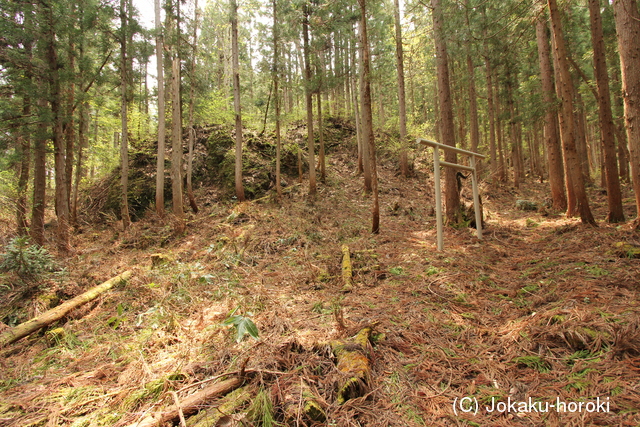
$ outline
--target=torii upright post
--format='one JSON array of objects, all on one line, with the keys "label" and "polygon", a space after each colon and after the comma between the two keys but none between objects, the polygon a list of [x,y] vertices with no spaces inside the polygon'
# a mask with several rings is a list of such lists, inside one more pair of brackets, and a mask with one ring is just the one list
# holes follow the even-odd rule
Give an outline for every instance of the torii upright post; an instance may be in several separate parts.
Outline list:
[{"label": "torii upright post", "polygon": [[[437,236],[437,248],[439,251],[443,250],[443,229],[442,206],[440,180],[440,166],[450,167],[471,172],[474,206],[476,225],[476,233],[479,240],[482,240],[482,218],[480,208],[478,185],[476,165],[476,157],[481,158],[487,157],[477,153],[438,143],[434,141],[421,138],[417,138],[417,142],[426,146],[431,146],[434,150],[434,178],[436,206]],[[439,153],[440,149],[453,151],[459,154],[466,155],[470,157],[469,166],[441,161]]]}]

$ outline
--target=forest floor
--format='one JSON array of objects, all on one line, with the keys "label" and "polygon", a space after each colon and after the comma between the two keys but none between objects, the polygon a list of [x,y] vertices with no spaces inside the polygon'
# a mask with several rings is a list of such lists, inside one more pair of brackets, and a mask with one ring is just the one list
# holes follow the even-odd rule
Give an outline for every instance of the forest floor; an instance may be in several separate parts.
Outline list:
[{"label": "forest floor", "polygon": [[[130,268],[134,276],[126,283],[66,316],[62,335],[37,334],[2,350],[0,389],[0,426],[126,426],[188,397],[200,388],[191,384],[245,369],[245,397],[205,403],[211,415],[222,419],[199,425],[268,425],[269,400],[275,420],[282,425],[308,425],[301,396],[312,394],[327,416],[323,425],[348,426],[636,426],[640,424],[640,261],[616,254],[616,242],[640,243],[640,236],[625,225],[604,224],[606,197],[595,187],[589,193],[600,226],[595,229],[556,213],[519,211],[514,206],[519,198],[543,203],[547,185],[527,181],[519,190],[499,184],[482,183],[485,218],[484,240],[477,240],[474,229],[445,227],[445,250],[437,252],[432,188],[424,158],[417,158],[415,176],[406,180],[396,176],[393,163],[382,159],[380,168],[381,232],[370,234],[370,198],[364,194],[351,153],[330,153],[327,182],[319,185],[315,202],[306,195],[306,184],[288,187],[280,204],[272,196],[239,204],[218,202],[215,188],[198,189],[201,212],[189,216],[186,234],[173,236],[171,222],[150,214],[123,233],[112,224],[87,225],[74,237],[75,255],[65,262],[66,277],[47,282],[46,291],[18,303],[18,292],[4,292],[4,307],[21,305],[21,322],[49,308],[51,295],[64,300]],[[364,396],[336,404],[338,385],[344,379],[327,344],[332,340],[347,339],[369,325],[374,330],[367,354],[372,366]],[[256,323],[260,339],[248,337],[237,343],[234,329],[222,323],[234,312]],[[341,246],[348,245],[353,262],[354,284],[352,292],[343,292]],[[162,253],[164,262],[152,267],[152,254]],[[634,207],[627,189],[625,207]]]}]

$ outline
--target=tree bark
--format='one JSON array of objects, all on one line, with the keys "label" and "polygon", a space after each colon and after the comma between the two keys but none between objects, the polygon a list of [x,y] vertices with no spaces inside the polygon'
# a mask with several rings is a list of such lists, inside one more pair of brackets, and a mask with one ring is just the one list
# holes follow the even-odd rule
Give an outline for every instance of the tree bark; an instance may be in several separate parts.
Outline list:
[{"label": "tree bark", "polygon": [[[454,147],[456,146],[455,140],[454,129],[453,108],[450,89],[448,60],[447,55],[447,48],[444,36],[443,22],[444,18],[440,0],[432,0],[434,33],[436,52],[436,60],[437,74],[442,143]],[[456,224],[459,222],[460,206],[459,193],[456,178],[456,171],[452,168],[445,168],[445,194],[446,216],[449,223]],[[456,163],[457,156],[454,152],[447,150],[445,153],[445,161],[451,163]]]},{"label": "tree bark", "polygon": [[84,149],[88,144],[88,140],[87,140],[89,128],[88,112],[89,108],[89,102],[83,102],[80,109],[79,126],[79,141],[77,152],[77,162],[75,170],[75,174],[72,199],[72,209],[71,214],[72,222],[76,227],[77,223],[77,213],[79,193],[79,188],[83,173],[82,173]]},{"label": "tree bark", "polygon": [[[228,394],[243,384],[243,378],[239,377],[233,377],[231,378],[209,386],[183,399],[180,403],[180,408],[185,416],[189,416],[199,411],[203,407],[205,403],[216,397]],[[172,424],[179,419],[180,410],[174,405],[172,408],[157,412],[139,421],[129,425],[128,427],[156,427],[166,425],[168,422]]]},{"label": "tree bark", "polygon": [[369,165],[371,174],[372,212],[372,233],[378,234],[380,229],[378,189],[375,142],[374,138],[372,113],[370,57],[367,29],[366,0],[358,0],[361,11],[361,33],[360,31],[362,50],[363,54],[362,59],[363,73],[362,99],[363,121],[362,126],[363,142],[368,148]]},{"label": "tree bark", "polygon": [[40,122],[35,135],[34,146],[34,163],[33,196],[30,235],[34,242],[41,246],[45,244],[44,223],[44,218],[46,203],[46,183],[47,179],[46,160],[47,129],[47,125],[43,115],[43,111],[46,107],[47,101],[43,98],[38,99],[39,118]]},{"label": "tree bark", "polygon": [[192,177],[195,139],[194,115],[195,99],[195,88],[196,84],[195,80],[196,74],[197,34],[198,28],[198,7],[197,0],[195,0],[194,6],[195,12],[194,20],[192,54],[190,76],[190,95],[188,117],[189,126],[188,145],[188,156],[186,184],[187,188],[187,195],[190,206],[194,213],[198,213],[198,207],[193,192]]},{"label": "tree bark", "polygon": [[321,94],[318,90],[317,97],[318,130],[319,136],[319,155],[320,179],[321,182],[326,183],[326,169],[325,150],[324,137],[323,126],[322,107],[322,103]]},{"label": "tree bark", "polygon": [[235,157],[235,188],[237,201],[241,202],[245,200],[245,195],[242,180],[242,148],[243,142],[241,110],[240,93],[239,66],[238,37],[237,6],[236,0],[231,0],[231,14],[230,18],[231,22],[232,40],[232,65],[233,79],[234,101],[235,123],[235,138],[236,142]]},{"label": "tree bark", "polygon": [[41,315],[15,327],[7,330],[0,335],[0,348],[17,341],[46,326],[60,319],[72,310],[96,298],[113,287],[121,282],[129,279],[133,272],[129,270],[121,274],[110,279],[105,282],[70,300],[63,303],[57,307],[46,312]]},{"label": "tree bark", "polygon": [[[359,174],[364,173],[364,153],[362,139],[362,131],[361,116],[359,106],[359,100],[358,96],[360,79],[356,79],[353,75],[351,80],[352,88],[352,93],[354,112],[356,127],[356,134],[357,156],[358,156],[357,163],[357,173]],[[356,69],[356,61],[355,57],[356,53],[355,42],[351,40],[350,60],[351,68],[355,70],[354,74],[361,75],[358,69]],[[358,68],[361,66],[358,61]],[[366,187],[366,180],[365,182],[365,189]]]},{"label": "tree bark", "polygon": [[560,15],[556,0],[547,0],[552,24],[556,60],[559,67],[558,73],[560,77],[558,93],[561,99],[560,127],[562,135],[562,144],[566,165],[567,187],[571,186],[574,190],[577,210],[583,223],[587,224],[596,225],[595,221],[591,212],[585,186],[583,174],[576,147],[574,118],[573,113],[573,82],[570,75],[564,38],[561,25]]},{"label": "tree bark", "polygon": [[303,47],[304,65],[305,87],[305,92],[307,119],[308,143],[309,186],[309,193],[311,197],[315,196],[316,190],[315,161],[314,131],[313,124],[312,88],[309,40],[309,25],[310,5],[306,2],[303,6],[303,19],[302,23],[303,29]]},{"label": "tree bark", "polygon": [[540,67],[540,75],[542,87],[543,99],[545,107],[544,130],[544,134],[547,151],[547,155],[549,174],[549,182],[553,208],[559,210],[567,210],[567,201],[565,192],[563,159],[558,131],[558,120],[555,93],[555,89],[553,81],[553,71],[551,67],[551,56],[548,35],[547,19],[542,13],[536,21],[536,29],[538,52],[538,56]]},{"label": "tree bark", "polygon": [[396,62],[397,66],[399,117],[400,147],[400,172],[402,177],[406,178],[408,175],[408,153],[406,101],[404,67],[403,41],[401,27],[399,0],[394,0],[395,39],[396,45]]},{"label": "tree bark", "polygon": [[273,52],[273,73],[274,95],[275,121],[276,145],[276,189],[278,197],[282,197],[281,178],[281,140],[280,117],[280,105],[281,99],[279,89],[279,79],[280,75],[279,64],[279,29],[277,7],[277,0],[272,0],[273,8]]},{"label": "tree bark", "polygon": [[65,121],[63,127],[66,145],[65,152],[65,178],[67,182],[67,188],[68,192],[67,196],[69,205],[71,205],[71,191],[73,179],[73,171],[74,155],[76,140],[74,111],[75,95],[75,46],[73,40],[69,40],[67,65],[68,69],[72,76],[66,89],[66,104]]},{"label": "tree bark", "polygon": [[45,8],[46,24],[46,60],[48,67],[50,93],[49,94],[52,117],[52,135],[54,154],[55,182],[55,192],[56,212],[58,224],[57,229],[57,246],[62,252],[67,253],[71,250],[69,226],[69,215],[68,190],[65,172],[65,156],[64,137],[61,106],[60,67],[56,46],[55,19],[52,6],[48,4]]},{"label": "tree bark", "polygon": [[[337,368],[343,375],[338,388],[337,397],[336,401],[340,405],[344,404],[347,400],[365,395],[371,375],[371,362],[369,356],[370,342],[370,338],[373,331],[371,327],[364,327],[351,341],[332,341],[330,344],[337,360]],[[366,0],[359,0],[360,3]]]},{"label": "tree bark", "polygon": [[522,170],[522,159],[518,135],[518,124],[516,116],[516,110],[513,90],[514,86],[517,86],[516,80],[511,71],[511,66],[507,65],[506,85],[507,99],[507,104],[509,112],[509,132],[511,143],[512,162],[514,177],[514,187],[519,189],[519,184],[523,177]]},{"label": "tree bark", "polygon": [[637,1],[633,0],[615,0],[613,4],[622,72],[622,84],[624,103],[624,114],[631,168],[631,177],[635,195],[637,216],[636,221],[636,228],[640,227],[640,122],[640,74],[640,46],[637,42],[640,38],[640,16]]},{"label": "tree bark", "polygon": [[164,192],[165,172],[164,168],[165,158],[165,141],[166,137],[165,120],[165,115],[166,111],[165,102],[164,61],[164,44],[160,10],[160,0],[154,0],[155,12],[156,48],[157,76],[158,98],[157,102],[158,112],[157,160],[156,165],[156,178],[155,201],[156,212],[160,218],[164,217]]},{"label": "tree bark", "polygon": [[607,221],[611,223],[625,222],[623,209],[621,191],[618,172],[615,139],[615,134],[611,104],[608,73],[607,69],[600,4],[600,0],[588,0],[589,6],[592,42],[594,53],[594,67],[598,93],[597,96],[600,130],[604,159],[604,167],[603,174],[606,178],[606,182],[608,205]]},{"label": "tree bark", "polygon": [[121,212],[123,227],[126,231],[130,224],[130,220],[128,204],[128,136],[127,109],[127,38],[126,34],[127,28],[127,12],[125,6],[125,0],[120,0],[121,38],[120,78],[121,96],[121,143],[120,147],[121,161]]},{"label": "tree bark", "polygon": [[[24,125],[18,134],[18,146],[20,157],[20,167],[18,176],[17,191],[16,215],[17,231],[18,235],[27,235],[29,226],[27,220],[27,195],[31,157],[31,138],[29,126]],[[22,113],[25,118],[31,115],[31,96],[25,94],[23,97],[23,106]],[[31,81],[31,75],[25,76]],[[31,50],[29,45],[28,51]]]}]

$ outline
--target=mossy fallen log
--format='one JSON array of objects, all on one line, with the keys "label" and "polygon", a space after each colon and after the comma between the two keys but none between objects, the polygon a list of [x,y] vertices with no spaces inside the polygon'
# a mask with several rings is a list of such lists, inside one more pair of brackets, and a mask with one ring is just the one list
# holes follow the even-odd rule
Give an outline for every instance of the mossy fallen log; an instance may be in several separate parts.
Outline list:
[{"label": "mossy fallen log", "polygon": [[625,258],[640,259],[640,247],[624,242],[617,242],[614,246],[614,253],[621,258]]},{"label": "mossy fallen log", "polygon": [[241,407],[251,400],[252,395],[244,386],[231,392],[219,401],[215,406],[202,411],[191,417],[186,420],[186,425],[189,427],[203,427],[216,426],[221,419],[226,416],[237,412],[237,409]]},{"label": "mossy fallen log", "polygon": [[372,327],[366,327],[361,330],[351,341],[332,341],[330,344],[337,359],[337,369],[346,376],[338,385],[337,404],[343,405],[347,400],[363,396],[367,391],[371,373],[371,364],[368,356],[370,345],[369,341],[372,333]]},{"label": "mossy fallen log", "polygon": [[342,272],[343,286],[341,290],[343,292],[350,292],[353,290],[352,277],[352,267],[349,248],[347,245],[343,245],[341,249],[342,251]]},{"label": "mossy fallen log", "polygon": [[244,381],[242,377],[234,377],[209,386],[187,397],[180,402],[180,408],[175,405],[167,409],[159,411],[137,422],[131,424],[127,427],[158,427],[169,423],[173,423],[179,419],[179,413],[181,409],[185,417],[189,417],[199,411],[206,402],[216,397],[226,395],[241,386]]},{"label": "mossy fallen log", "polygon": [[119,275],[114,277],[82,294],[46,312],[41,315],[15,327],[7,330],[0,335],[0,347],[6,346],[62,318],[72,310],[96,298],[116,285],[129,279],[133,272],[129,270]]},{"label": "mossy fallen log", "polygon": [[294,423],[299,419],[299,415],[309,421],[321,423],[326,421],[326,414],[320,402],[320,398],[316,396],[308,385],[304,380],[294,382],[285,393],[284,402],[283,406],[285,418],[289,423]]}]

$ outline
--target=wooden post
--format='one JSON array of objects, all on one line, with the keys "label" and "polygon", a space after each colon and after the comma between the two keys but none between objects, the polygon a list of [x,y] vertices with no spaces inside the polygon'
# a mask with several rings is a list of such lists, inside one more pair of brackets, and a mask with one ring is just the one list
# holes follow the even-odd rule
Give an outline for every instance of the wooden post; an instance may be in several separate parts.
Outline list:
[{"label": "wooden post", "polygon": [[472,183],[472,187],[473,195],[476,226],[477,235],[478,239],[482,240],[482,217],[480,209],[479,193],[478,188],[477,179],[476,160],[475,156],[470,156],[470,165],[473,169],[471,173]]},{"label": "wooden post", "polygon": [[443,230],[442,207],[441,195],[440,174],[440,167],[439,148],[436,146],[434,146],[434,183],[435,187],[436,209],[437,231],[437,247],[438,251],[443,250]]},{"label": "wooden post", "polygon": [[[443,250],[443,232],[442,205],[440,181],[440,166],[451,167],[451,168],[465,170],[471,172],[477,237],[482,240],[482,217],[480,207],[480,203],[477,178],[476,161],[476,157],[481,158],[485,158],[486,156],[466,150],[442,144],[418,137],[417,142],[423,145],[433,147],[434,151],[434,178],[436,205],[437,239],[437,251]],[[470,160],[470,166],[463,165],[444,161],[440,161],[440,148],[458,153],[459,154],[469,156]]]}]

